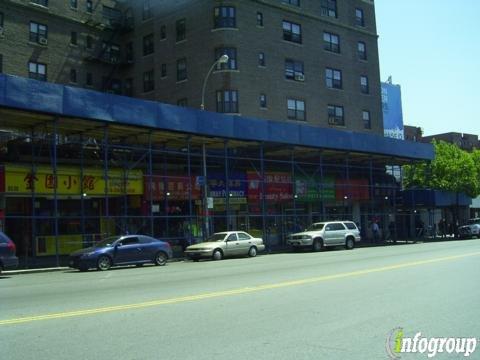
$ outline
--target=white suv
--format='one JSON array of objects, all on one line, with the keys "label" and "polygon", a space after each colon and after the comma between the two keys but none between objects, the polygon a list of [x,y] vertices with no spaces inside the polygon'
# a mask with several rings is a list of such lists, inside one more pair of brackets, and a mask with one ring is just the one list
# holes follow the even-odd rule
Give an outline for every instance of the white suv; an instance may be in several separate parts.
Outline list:
[{"label": "white suv", "polygon": [[303,232],[292,234],[287,237],[287,244],[296,249],[303,247],[308,247],[315,251],[321,251],[324,247],[341,245],[348,249],[352,249],[355,247],[355,243],[361,241],[360,232],[355,223],[351,221],[329,221],[325,222],[319,222],[313,224]]}]

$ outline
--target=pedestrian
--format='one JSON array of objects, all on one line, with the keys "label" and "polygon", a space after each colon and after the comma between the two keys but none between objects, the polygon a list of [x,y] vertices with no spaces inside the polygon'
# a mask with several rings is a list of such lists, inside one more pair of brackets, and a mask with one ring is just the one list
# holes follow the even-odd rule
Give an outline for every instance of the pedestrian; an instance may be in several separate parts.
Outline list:
[{"label": "pedestrian", "polygon": [[377,220],[374,220],[372,224],[372,228],[373,242],[376,243],[378,242],[379,238],[379,226],[377,222]]},{"label": "pedestrian", "polygon": [[388,226],[389,232],[389,239],[394,241],[394,242],[396,241],[395,230],[395,223],[392,219],[389,224]]},{"label": "pedestrian", "polygon": [[446,237],[446,226],[445,219],[443,218],[441,218],[438,224],[438,227],[440,234],[441,237],[444,238]]}]

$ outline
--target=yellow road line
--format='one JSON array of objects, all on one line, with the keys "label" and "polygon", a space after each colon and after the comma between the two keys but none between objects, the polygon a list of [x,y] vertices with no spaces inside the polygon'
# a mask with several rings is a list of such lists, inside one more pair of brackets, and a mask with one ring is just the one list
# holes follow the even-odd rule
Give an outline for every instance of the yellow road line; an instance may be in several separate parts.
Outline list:
[{"label": "yellow road line", "polygon": [[321,276],[309,278],[255,286],[200,294],[166,299],[155,300],[146,302],[105,307],[40,315],[0,320],[0,326],[17,324],[47,320],[84,316],[119,311],[145,308],[170,304],[175,304],[228,296],[244,294],[268,290],[302,285],[337,279],[359,276],[374,273],[394,270],[398,269],[423,265],[475,256],[479,256],[480,252],[450,256],[397,264],[393,265],[350,272]]}]

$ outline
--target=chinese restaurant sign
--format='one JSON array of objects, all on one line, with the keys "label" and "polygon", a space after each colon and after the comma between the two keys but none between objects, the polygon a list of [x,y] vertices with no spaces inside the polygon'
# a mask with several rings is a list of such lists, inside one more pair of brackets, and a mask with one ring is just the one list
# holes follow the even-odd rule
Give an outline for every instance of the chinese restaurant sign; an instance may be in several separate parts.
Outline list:
[{"label": "chinese restaurant sign", "polygon": [[84,193],[90,196],[101,195],[105,195],[106,184],[108,184],[107,191],[109,195],[139,195],[143,194],[143,176],[141,170],[131,170],[124,172],[118,169],[109,169],[107,182],[105,182],[103,169],[83,168],[83,179],[80,168],[64,167],[58,166],[55,176],[52,167],[45,166],[37,166],[34,173],[31,167],[19,165],[5,165],[5,192],[9,194],[22,194],[34,192],[38,194],[53,195],[56,191],[58,195],[80,195]]}]

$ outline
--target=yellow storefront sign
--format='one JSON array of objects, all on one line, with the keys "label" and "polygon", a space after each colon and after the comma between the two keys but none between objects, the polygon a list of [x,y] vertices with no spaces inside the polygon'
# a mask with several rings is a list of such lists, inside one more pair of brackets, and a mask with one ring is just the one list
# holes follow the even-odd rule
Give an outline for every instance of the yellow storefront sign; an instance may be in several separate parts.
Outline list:
[{"label": "yellow storefront sign", "polygon": [[7,164],[5,167],[5,190],[7,194],[22,194],[34,192],[43,195],[53,195],[56,189],[57,195],[78,195],[85,194],[89,196],[101,196],[105,194],[106,186],[108,195],[143,195],[143,174],[141,170],[131,170],[125,171],[118,169],[109,169],[107,176],[107,181],[105,181],[103,169],[87,168],[83,168],[83,177],[80,168],[58,166],[56,172],[56,177],[51,166],[37,166],[34,173],[31,167],[24,165],[15,165]]}]

